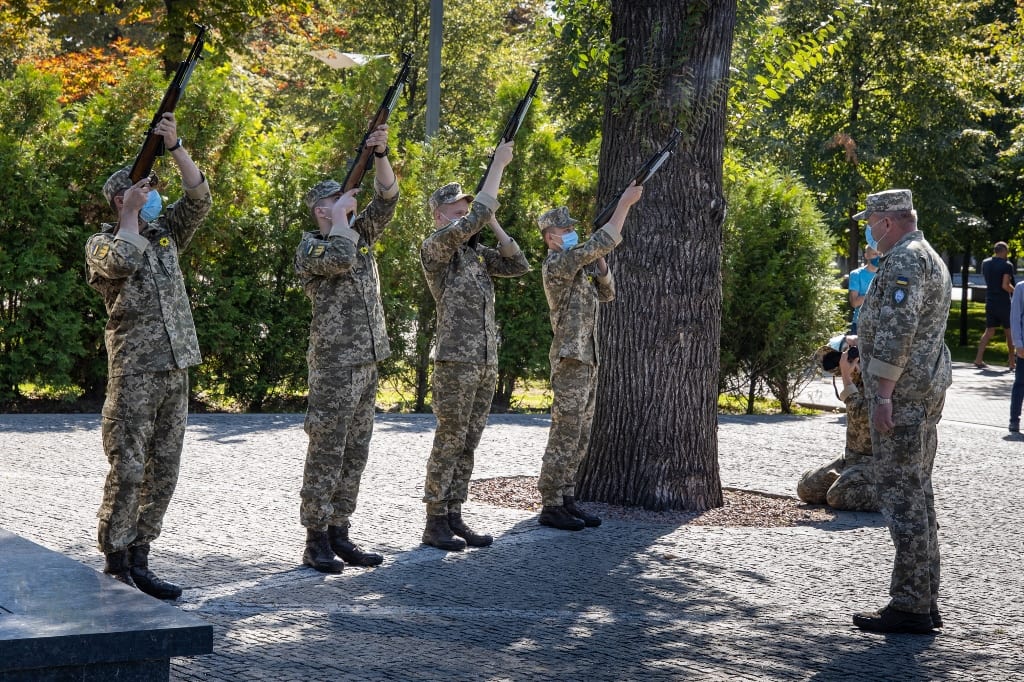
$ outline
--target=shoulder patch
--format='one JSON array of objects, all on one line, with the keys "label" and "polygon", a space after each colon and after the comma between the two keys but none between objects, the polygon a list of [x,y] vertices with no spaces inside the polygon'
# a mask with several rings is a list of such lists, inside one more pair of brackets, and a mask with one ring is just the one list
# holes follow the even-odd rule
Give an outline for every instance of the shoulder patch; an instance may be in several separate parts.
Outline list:
[{"label": "shoulder patch", "polygon": [[311,242],[307,248],[307,256],[314,258],[322,257],[325,251],[325,245],[315,242]]},{"label": "shoulder patch", "polygon": [[901,288],[896,288],[893,294],[893,300],[896,305],[901,304],[905,301],[906,297],[906,293],[905,289]]},{"label": "shoulder patch", "polygon": [[901,275],[897,275],[894,283],[898,286],[907,286],[909,283],[909,278],[905,276]]},{"label": "shoulder patch", "polygon": [[105,258],[108,254],[110,248],[108,244],[104,243],[98,243],[93,246],[91,254],[94,258],[101,259]]}]

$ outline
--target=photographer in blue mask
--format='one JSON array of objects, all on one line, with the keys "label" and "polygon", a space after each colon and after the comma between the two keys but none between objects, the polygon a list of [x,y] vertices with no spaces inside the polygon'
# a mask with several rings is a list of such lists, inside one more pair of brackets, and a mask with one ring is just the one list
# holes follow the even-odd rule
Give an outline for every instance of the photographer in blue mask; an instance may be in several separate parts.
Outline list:
[{"label": "photographer in blue mask", "polygon": [[189,390],[187,369],[201,361],[196,333],[179,263],[179,251],[186,248],[208,213],[212,203],[209,186],[179,139],[174,114],[166,112],[154,128],[180,172],[185,196],[163,209],[154,175],[132,184],[127,166],[113,173],[103,185],[103,195],[117,215],[117,224],[102,224],[100,232],[89,237],[85,249],[88,283],[102,296],[109,319],[105,334],[108,363],[108,380],[101,427],[103,447],[110,466],[98,515],[98,548],[106,557],[105,574],[160,599],[177,599],[182,588],[155,575],[148,567],[150,544],[160,535],[163,518],[176,484],[187,416]]},{"label": "photographer in blue mask", "polygon": [[880,253],[868,243],[864,248],[864,265],[851,271],[849,275],[848,292],[849,302],[853,311],[849,334],[856,335],[858,319],[861,306],[880,263]]}]

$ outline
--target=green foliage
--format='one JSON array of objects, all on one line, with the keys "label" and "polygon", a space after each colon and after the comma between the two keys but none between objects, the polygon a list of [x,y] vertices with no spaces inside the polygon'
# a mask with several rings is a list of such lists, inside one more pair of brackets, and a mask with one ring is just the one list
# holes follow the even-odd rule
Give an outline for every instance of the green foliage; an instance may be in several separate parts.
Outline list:
[{"label": "green foliage", "polygon": [[11,79],[0,83],[0,168],[5,176],[0,184],[0,358],[0,402],[17,397],[19,384],[29,380],[37,383],[68,385],[73,358],[84,351],[77,337],[80,323],[75,310],[64,304],[78,272],[62,269],[62,254],[70,250],[82,252],[72,232],[65,227],[69,219],[67,187],[48,162],[56,143],[53,133],[58,123],[59,109],[54,105],[58,91],[57,81],[28,67],[20,67]]},{"label": "green foliage", "polygon": [[723,246],[723,300],[721,346],[721,375],[724,388],[731,393],[744,386],[750,412],[761,389],[766,388],[779,400],[783,411],[789,413],[791,402],[804,378],[810,354],[840,327],[838,300],[832,290],[836,283],[830,264],[831,256],[828,235],[811,193],[794,176],[763,165],[745,170],[734,163],[727,167],[725,190],[729,206]]}]

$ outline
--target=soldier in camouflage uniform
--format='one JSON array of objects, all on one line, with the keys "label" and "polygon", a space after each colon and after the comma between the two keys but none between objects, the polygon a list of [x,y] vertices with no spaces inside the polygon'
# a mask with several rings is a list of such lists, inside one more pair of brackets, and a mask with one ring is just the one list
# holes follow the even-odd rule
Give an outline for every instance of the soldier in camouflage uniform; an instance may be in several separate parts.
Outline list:
[{"label": "soldier in camouflage uniform", "polygon": [[868,222],[869,242],[876,242],[884,255],[861,311],[858,331],[866,398],[872,403],[870,422],[879,503],[896,549],[888,605],[879,611],[854,615],[854,623],[862,629],[884,632],[926,633],[942,625],[937,603],[940,561],[931,475],[937,446],[936,426],[941,417],[945,393],[952,380],[950,354],[943,340],[952,295],[949,272],[941,259],[918,229],[910,190],[891,190],[867,196],[867,209],[854,217]]},{"label": "soldier in camouflage uniform", "polygon": [[[841,374],[844,388],[839,396],[846,406],[846,443],[844,455],[821,467],[805,472],[797,484],[797,495],[803,501],[812,504],[826,504],[837,510],[864,511],[878,512],[867,403],[864,397],[859,357],[850,362],[847,347],[840,352],[833,349],[831,345],[824,345],[816,354],[825,371]],[[855,343],[855,337],[847,337],[850,341]]]},{"label": "soldier in camouflage uniform", "polygon": [[[445,185],[431,195],[429,204],[437,229],[421,245],[420,255],[423,272],[437,307],[437,326],[432,385],[432,403],[437,425],[424,486],[427,519],[422,542],[444,550],[461,550],[467,545],[479,547],[491,545],[492,536],[474,532],[462,518],[462,504],[466,501],[475,452],[488,417],[497,377],[497,338],[492,277],[518,277],[529,271],[529,264],[517,244],[504,231],[493,215],[498,208],[497,195],[503,170],[512,159],[512,142],[499,145],[481,191],[476,197],[463,193],[458,182]],[[497,249],[469,242],[487,223],[498,241]]]},{"label": "soldier in camouflage uniform", "polygon": [[103,195],[118,215],[117,225],[102,224],[102,231],[89,237],[84,251],[89,285],[101,294],[109,319],[104,333],[108,359],[108,381],[101,428],[103,446],[110,466],[98,515],[98,548],[106,557],[104,572],[157,598],[177,599],[182,588],[157,577],[148,567],[149,545],[159,536],[164,515],[176,485],[186,423],[189,391],[187,368],[201,361],[196,333],[179,262],[179,251],[186,248],[212,206],[208,184],[177,136],[176,120],[170,112],[154,127],[180,171],[185,195],[161,212],[162,199],[148,177],[132,185],[128,166],[113,173],[103,185]]},{"label": "soldier in camouflage uniform", "polygon": [[565,207],[550,210],[539,216],[538,225],[549,251],[542,268],[543,283],[554,337],[550,348],[551,384],[554,395],[550,430],[538,483],[543,504],[539,524],[565,530],[579,530],[600,525],[601,519],[576,506],[575,491],[577,471],[588,446],[595,405],[600,354],[596,334],[599,304],[615,298],[614,278],[604,258],[622,241],[621,233],[629,209],[642,196],[642,187],[631,185],[622,195],[610,220],[585,243],[577,246],[576,220],[571,218]]},{"label": "soldier in camouflage uniform", "polygon": [[373,248],[395,212],[399,194],[397,179],[387,156],[387,125],[378,126],[365,143],[375,149],[374,197],[364,210],[350,219],[356,211],[355,189],[343,193],[341,185],[332,179],[320,182],[307,193],[304,200],[318,229],[304,233],[296,251],[295,268],[304,291],[313,304],[307,357],[309,392],[305,430],[309,438],[301,491],[300,521],[307,531],[303,563],[324,573],[340,573],[345,563],[360,566],[378,566],[384,558],[379,554],[364,551],[349,539],[350,516],[355,510],[361,476],[367,461],[372,432],[378,379],[377,364],[390,356]]}]

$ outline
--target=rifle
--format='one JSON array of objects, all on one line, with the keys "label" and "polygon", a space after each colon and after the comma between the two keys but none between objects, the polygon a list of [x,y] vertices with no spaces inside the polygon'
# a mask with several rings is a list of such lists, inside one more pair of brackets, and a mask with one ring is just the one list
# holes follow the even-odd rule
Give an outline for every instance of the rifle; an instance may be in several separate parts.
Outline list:
[{"label": "rifle", "polygon": [[403,53],[404,61],[394,82],[387,91],[379,108],[371,120],[367,131],[356,149],[356,155],[350,164],[342,186],[342,191],[346,192],[361,185],[363,179],[373,162],[373,155],[374,149],[366,144],[368,137],[381,125],[386,124],[409,77],[410,65],[413,55],[409,53]]},{"label": "rifle", "polygon": [[[497,146],[505,142],[513,140],[521,127],[534,97],[538,86],[540,73],[539,69],[535,69],[532,81],[525,95],[518,103],[514,111],[506,123]],[[482,189],[493,163],[495,153],[493,150],[488,159],[487,166],[475,189],[474,194],[478,194]],[[475,248],[480,241],[479,232],[471,237],[468,243],[471,248]]]},{"label": "rifle", "polygon": [[[647,160],[626,186],[633,182],[638,186],[644,185],[670,157],[681,136],[681,131],[675,128],[668,141],[660,150]],[[598,213],[593,222],[595,228],[603,227],[609,220],[614,212],[618,202],[625,190],[625,187]]]},{"label": "rifle", "polygon": [[186,60],[179,64],[177,71],[168,88],[154,117],[151,122],[144,141],[136,157],[129,174],[132,184],[139,182],[142,178],[150,176],[156,157],[164,154],[165,148],[162,136],[153,131],[165,112],[173,112],[198,62],[202,57],[204,38],[207,27],[196,23],[198,33]]}]

